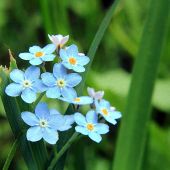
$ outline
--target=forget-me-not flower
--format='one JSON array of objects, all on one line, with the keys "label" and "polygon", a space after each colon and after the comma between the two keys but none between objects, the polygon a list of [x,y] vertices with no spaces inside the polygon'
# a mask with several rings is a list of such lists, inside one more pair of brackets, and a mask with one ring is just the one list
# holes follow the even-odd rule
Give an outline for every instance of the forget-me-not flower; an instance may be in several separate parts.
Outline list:
[{"label": "forget-me-not flower", "polygon": [[41,76],[43,83],[47,86],[47,90],[46,93],[47,97],[52,98],[58,98],[62,95],[64,97],[70,97],[75,95],[76,93],[76,92],[73,87],[74,87],[79,84],[82,79],[80,75],[76,73],[73,73],[67,74],[67,71],[65,67],[60,63],[59,64],[55,64],[53,68],[53,73],[49,73],[47,72],[42,74]]},{"label": "forget-me-not flower", "polygon": [[45,89],[45,87],[40,79],[39,80],[40,74],[40,70],[39,68],[34,66],[29,66],[25,71],[25,73],[22,71],[18,69],[14,69],[10,74],[10,77],[14,82],[8,85],[5,90],[6,94],[10,96],[16,97],[21,95],[21,98],[27,103],[31,103],[35,101],[36,99],[36,93],[41,92],[43,92]]},{"label": "forget-me-not flower", "polygon": [[55,57],[55,55],[51,53],[53,53],[55,51],[56,47],[54,44],[49,44],[47,45],[43,48],[42,48],[38,46],[33,46],[29,48],[29,53],[27,52],[21,53],[20,52],[19,57],[24,60],[29,60],[29,63],[32,65],[39,65],[43,63],[44,62],[49,61],[53,61]]},{"label": "forget-me-not flower", "polygon": [[120,112],[115,110],[115,108],[111,107],[109,102],[103,99],[99,101],[95,101],[95,104],[97,113],[98,113],[103,116],[105,120],[113,124],[114,125],[118,122],[115,120],[121,118],[121,114]]},{"label": "forget-me-not flower", "polygon": [[91,97],[95,100],[101,100],[102,99],[104,95],[104,91],[99,91],[95,92],[94,88],[92,88],[88,87],[87,90],[88,93],[90,97]]},{"label": "forget-me-not flower", "polygon": [[65,45],[69,38],[69,35],[65,36],[64,36],[60,34],[56,35],[48,35],[48,36],[51,41],[56,47],[58,50],[60,49]]},{"label": "forget-me-not flower", "polygon": [[85,70],[84,65],[86,65],[90,60],[87,56],[83,55],[84,56],[79,55],[77,46],[76,45],[73,45],[69,46],[69,47],[65,49],[61,49],[60,52],[60,56],[62,60],[62,63],[66,68],[74,70],[76,72],[84,72]]},{"label": "forget-me-not flower", "polygon": [[70,127],[71,129],[71,124],[74,122],[73,117],[65,117],[63,116],[53,109],[51,110],[49,110],[47,104],[45,103],[40,103],[36,106],[35,110],[35,114],[27,111],[21,113],[21,116],[23,120],[27,125],[31,126],[27,131],[27,132],[26,136],[28,141],[36,142],[37,141],[41,140],[42,138],[47,142],[50,144],[56,144],[56,143],[58,140],[58,132],[56,131],[64,131],[69,129]]},{"label": "forget-me-not flower", "polygon": [[109,126],[103,123],[98,123],[98,119],[97,115],[94,110],[91,110],[87,112],[86,117],[85,117],[81,114],[77,112],[78,113],[75,113],[74,117],[75,121],[77,124],[77,126],[75,128],[76,132],[78,132],[84,135],[88,135],[89,137],[89,138],[98,143],[102,140],[101,134],[105,134],[109,132]]}]

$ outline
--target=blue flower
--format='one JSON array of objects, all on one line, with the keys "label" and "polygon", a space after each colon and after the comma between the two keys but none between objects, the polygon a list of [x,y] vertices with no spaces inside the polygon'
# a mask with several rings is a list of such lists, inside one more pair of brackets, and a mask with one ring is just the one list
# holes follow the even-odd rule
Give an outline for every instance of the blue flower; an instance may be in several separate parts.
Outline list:
[{"label": "blue flower", "polygon": [[86,117],[85,117],[81,114],[77,112],[77,114],[76,112],[74,116],[75,122],[79,125],[75,127],[76,132],[78,132],[84,135],[88,135],[89,137],[89,138],[98,143],[102,140],[101,134],[105,134],[109,132],[109,126],[103,123],[98,123],[97,118],[98,118],[97,115],[94,110],[90,110],[89,112],[88,110]]},{"label": "blue flower", "polygon": [[10,96],[16,97],[21,95],[21,98],[27,103],[31,103],[35,101],[36,99],[36,93],[41,92],[43,92],[45,89],[45,87],[42,82],[39,78],[40,74],[40,70],[39,68],[34,66],[30,66],[30,67],[26,69],[25,74],[23,71],[16,69],[15,69],[10,73],[10,77],[14,82],[8,85],[5,90],[6,94]]},{"label": "blue flower", "polygon": [[27,125],[31,126],[27,131],[27,132],[26,136],[28,141],[36,142],[37,141],[41,140],[42,138],[47,142],[50,144],[56,144],[56,143],[58,140],[58,132],[56,131],[64,131],[69,129],[70,128],[74,121],[73,116],[71,116],[67,117],[62,115],[57,111],[53,109],[51,110],[49,110],[47,104],[45,103],[40,103],[36,106],[35,110],[35,114],[27,111],[21,113],[21,116],[23,120]]},{"label": "blue flower", "polygon": [[19,57],[24,60],[29,60],[29,63],[32,65],[39,65],[43,63],[44,62],[49,61],[53,61],[55,57],[55,55],[51,53],[53,53],[55,51],[56,47],[54,44],[49,44],[47,45],[43,48],[42,48],[38,46],[33,46],[29,48],[29,53],[25,52],[26,53],[21,53],[20,52]]},{"label": "blue flower", "polygon": [[62,95],[64,97],[70,97],[76,94],[76,92],[73,87],[74,87],[79,84],[82,79],[80,75],[76,73],[73,73],[67,74],[67,71],[65,67],[60,63],[59,64],[55,64],[53,68],[53,73],[49,73],[47,72],[42,74],[41,76],[43,83],[47,86],[47,90],[46,93],[47,97],[52,98],[58,98]]},{"label": "blue flower", "polygon": [[101,114],[104,118],[105,120],[113,124],[114,125],[118,122],[115,120],[121,118],[121,114],[118,110],[117,112],[113,107],[111,107],[109,102],[103,99],[102,100],[98,102],[99,101],[95,101],[96,109],[97,113]]},{"label": "blue flower", "polygon": [[87,56],[83,55],[84,56],[79,55],[77,46],[76,45],[72,45],[70,46],[66,49],[61,49],[60,52],[60,56],[62,60],[62,63],[66,68],[74,70],[76,72],[84,72],[85,70],[84,65],[86,65],[90,60]]}]

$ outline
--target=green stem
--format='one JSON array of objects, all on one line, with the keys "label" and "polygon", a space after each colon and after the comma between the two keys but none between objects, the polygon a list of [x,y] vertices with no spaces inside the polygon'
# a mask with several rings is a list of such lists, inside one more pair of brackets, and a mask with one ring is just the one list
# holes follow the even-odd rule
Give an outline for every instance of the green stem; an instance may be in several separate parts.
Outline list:
[{"label": "green stem", "polygon": [[33,112],[35,109],[35,108],[37,105],[41,100],[45,93],[46,92],[44,92],[40,94],[38,98],[33,105],[32,108]]},{"label": "green stem", "polygon": [[2,170],[8,170],[8,169],[13,158],[15,154],[15,153],[20,141],[19,138],[20,137],[16,138],[9,153],[4,165]]},{"label": "green stem", "polygon": [[51,162],[48,168],[48,170],[52,170],[55,166],[60,157],[62,156],[71,145],[77,138],[78,137],[78,133],[75,132],[72,136],[63,147],[56,156],[55,155]]}]

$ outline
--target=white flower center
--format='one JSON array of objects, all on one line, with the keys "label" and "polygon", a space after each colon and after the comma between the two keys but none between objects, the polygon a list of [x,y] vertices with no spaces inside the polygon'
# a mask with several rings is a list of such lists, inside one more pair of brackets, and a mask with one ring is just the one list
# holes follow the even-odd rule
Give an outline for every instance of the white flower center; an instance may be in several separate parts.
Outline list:
[{"label": "white flower center", "polygon": [[47,120],[43,119],[42,118],[39,122],[40,127],[44,128],[48,126],[48,124]]},{"label": "white flower center", "polygon": [[63,79],[58,79],[56,83],[56,85],[60,87],[61,88],[63,88],[66,84],[65,80]]},{"label": "white flower center", "polygon": [[32,85],[31,81],[27,80],[24,80],[23,82],[23,86],[26,88],[33,86]]}]

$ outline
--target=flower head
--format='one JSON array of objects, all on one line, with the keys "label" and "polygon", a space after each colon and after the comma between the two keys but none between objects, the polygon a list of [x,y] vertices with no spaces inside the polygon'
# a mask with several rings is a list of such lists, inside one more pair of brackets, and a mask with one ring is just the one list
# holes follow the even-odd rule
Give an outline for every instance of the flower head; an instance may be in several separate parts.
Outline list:
[{"label": "flower head", "polygon": [[73,87],[74,87],[79,84],[82,79],[80,75],[76,73],[73,73],[67,74],[66,69],[60,62],[59,64],[55,64],[53,68],[53,73],[49,73],[47,72],[42,74],[41,76],[43,83],[47,86],[47,90],[46,93],[47,97],[52,98],[59,98],[62,94],[62,96],[67,98],[68,97],[73,96],[77,93],[76,92]]},{"label": "flower head", "polygon": [[32,65],[39,65],[43,63],[44,62],[49,61],[53,61],[55,57],[54,53],[53,55],[52,53],[54,52],[56,48],[54,44],[49,44],[47,45],[43,48],[42,48],[38,46],[33,46],[29,48],[29,53],[27,52],[21,53],[20,52],[19,57],[24,60],[29,60],[29,63]]},{"label": "flower head", "polygon": [[117,112],[114,107],[111,107],[109,102],[103,99],[101,100],[98,102],[99,101],[95,101],[95,104],[97,113],[98,113],[103,116],[105,120],[106,120],[114,125],[118,122],[115,120],[121,118],[121,114],[118,110]]},{"label": "flower head", "polygon": [[101,100],[102,99],[104,95],[104,91],[99,91],[95,92],[94,88],[92,88],[88,87],[87,90],[88,93],[90,97],[91,97],[96,100]]},{"label": "flower head", "polygon": [[45,103],[40,103],[36,106],[35,110],[35,114],[27,111],[21,113],[21,116],[23,120],[27,125],[31,126],[27,131],[27,140],[34,142],[41,140],[42,138],[47,142],[50,144],[56,144],[56,143],[58,140],[58,132],[56,131],[64,131],[69,129],[70,127],[71,129],[71,124],[73,124],[74,120],[73,121],[73,116],[67,117],[63,116],[57,111],[53,109],[51,110],[49,110],[47,104]]},{"label": "flower head", "polygon": [[56,47],[58,49],[60,49],[65,45],[69,38],[69,35],[65,36],[64,36],[60,34],[56,35],[48,35],[48,36],[51,41]]},{"label": "flower head", "polygon": [[85,70],[84,65],[86,65],[90,60],[87,56],[83,55],[82,56],[78,53],[78,49],[76,45],[73,45],[69,46],[69,47],[65,49],[61,49],[60,52],[60,56],[62,60],[62,63],[66,68],[74,70],[76,72],[84,72]]},{"label": "flower head", "polygon": [[101,134],[107,134],[105,133],[109,132],[109,126],[105,124],[101,123],[98,123],[97,118],[98,120],[97,115],[94,110],[89,110],[91,111],[88,111],[86,116],[85,118],[82,114],[78,113],[75,113],[74,117],[75,121],[77,124],[77,126],[75,128],[76,132],[78,132],[84,135],[88,135],[89,137],[89,138],[98,143],[102,140]]},{"label": "flower head", "polygon": [[39,68],[34,66],[29,66],[31,67],[27,68],[25,72],[21,71],[22,70],[15,69],[10,73],[10,77],[14,82],[8,85],[5,90],[6,94],[10,96],[16,97],[21,95],[21,98],[27,103],[31,103],[35,101],[36,99],[36,93],[39,92],[43,92],[45,89],[45,87],[42,82],[39,78],[40,74],[40,70]]}]

